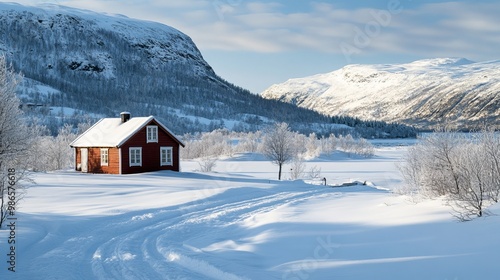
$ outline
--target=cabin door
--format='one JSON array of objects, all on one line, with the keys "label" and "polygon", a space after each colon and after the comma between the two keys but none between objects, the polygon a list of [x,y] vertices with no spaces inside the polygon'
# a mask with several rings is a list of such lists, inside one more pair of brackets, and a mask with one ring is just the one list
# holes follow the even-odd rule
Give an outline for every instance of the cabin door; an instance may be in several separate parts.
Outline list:
[{"label": "cabin door", "polygon": [[81,151],[81,171],[87,173],[88,171],[88,149],[86,148],[82,148]]}]

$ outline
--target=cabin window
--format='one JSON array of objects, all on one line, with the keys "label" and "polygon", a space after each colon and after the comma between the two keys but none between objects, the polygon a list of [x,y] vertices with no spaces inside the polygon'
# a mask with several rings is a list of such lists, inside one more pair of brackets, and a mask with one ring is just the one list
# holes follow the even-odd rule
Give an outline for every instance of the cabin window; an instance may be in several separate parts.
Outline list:
[{"label": "cabin window", "polygon": [[109,150],[107,149],[100,149],[101,165],[102,166],[108,166],[109,162]]},{"label": "cabin window", "polygon": [[158,127],[156,126],[147,126],[147,143],[154,142],[158,143]]},{"label": "cabin window", "polygon": [[130,166],[142,166],[142,148],[138,147],[132,147],[130,148],[129,149],[129,160]]},{"label": "cabin window", "polygon": [[160,160],[161,166],[164,166],[173,165],[173,151],[172,147],[161,147],[160,150]]}]

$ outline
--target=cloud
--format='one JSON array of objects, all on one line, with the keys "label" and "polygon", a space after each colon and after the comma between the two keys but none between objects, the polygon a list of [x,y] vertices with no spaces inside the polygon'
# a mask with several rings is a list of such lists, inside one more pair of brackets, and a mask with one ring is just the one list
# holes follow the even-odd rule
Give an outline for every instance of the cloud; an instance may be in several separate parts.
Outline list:
[{"label": "cloud", "polygon": [[152,0],[143,1],[93,0],[86,1],[68,0],[50,1],[34,0],[30,2],[55,2],[64,5],[122,14],[137,18],[158,21],[174,27],[189,35],[202,50],[245,51],[267,53],[290,51],[309,51],[333,54],[345,54],[345,48],[350,47],[353,52],[351,55],[384,53],[409,54],[416,56],[446,56],[450,55],[467,56],[473,59],[483,59],[494,58],[498,53],[500,33],[500,4],[480,1],[448,2],[425,4],[412,3],[412,6],[405,7],[406,2],[392,0],[387,3],[396,3],[396,10],[385,9],[341,7],[327,2],[310,1],[298,3],[280,0],[266,2],[260,1],[226,0],[192,0],[174,1]]},{"label": "cloud", "polygon": [[216,21],[206,21],[201,29],[195,26],[184,25],[185,30],[205,49],[219,49],[243,51],[268,52],[295,51],[305,50],[329,53],[343,53],[341,46],[349,45],[356,49],[358,54],[368,54],[372,52],[407,54],[423,56],[433,55],[442,56],[455,55],[481,59],[494,58],[497,53],[500,23],[500,5],[493,3],[449,2],[434,4],[427,4],[406,8],[402,5],[402,9],[394,11],[365,8],[352,9],[340,8],[328,3],[312,2],[305,11],[286,11],[277,3],[262,4],[254,3],[235,5]]},{"label": "cloud", "polygon": [[437,56],[465,56],[469,58],[481,60],[486,59],[498,59],[498,39],[500,35],[500,17],[500,5],[491,3],[451,2],[433,4],[427,4],[411,10],[404,10],[389,27],[390,31],[394,36],[389,43],[401,46],[402,53]]}]

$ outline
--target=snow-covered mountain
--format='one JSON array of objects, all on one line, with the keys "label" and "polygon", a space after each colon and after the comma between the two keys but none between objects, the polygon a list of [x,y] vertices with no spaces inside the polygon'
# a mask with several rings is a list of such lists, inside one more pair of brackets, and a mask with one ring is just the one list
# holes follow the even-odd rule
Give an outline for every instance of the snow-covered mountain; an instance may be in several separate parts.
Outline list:
[{"label": "snow-covered mountain", "polygon": [[500,60],[476,63],[463,58],[439,58],[433,59],[421,60],[406,64],[356,65],[348,65],[339,70],[324,74],[289,80],[281,84],[273,85],[262,93],[262,97],[284,101],[330,115],[343,114],[362,118],[389,121],[398,121],[426,128],[439,124],[452,124],[462,129],[474,128],[485,123],[500,125]]},{"label": "snow-covered mountain", "polygon": [[[198,75],[214,75],[213,70],[204,60],[196,46],[188,36],[173,28],[159,23],[133,19],[122,15],[109,15],[51,4],[42,4],[35,7],[9,3],[0,3],[0,20],[3,34],[0,46],[0,50],[23,60],[33,60],[44,67],[46,71],[55,75],[63,69],[84,72],[98,79],[112,79],[123,70],[118,68],[124,61],[128,61],[128,65],[138,64],[146,69],[154,69],[169,63],[188,63],[194,73]],[[43,53],[32,54],[36,50],[43,50]],[[20,48],[19,42],[28,43]]]}]

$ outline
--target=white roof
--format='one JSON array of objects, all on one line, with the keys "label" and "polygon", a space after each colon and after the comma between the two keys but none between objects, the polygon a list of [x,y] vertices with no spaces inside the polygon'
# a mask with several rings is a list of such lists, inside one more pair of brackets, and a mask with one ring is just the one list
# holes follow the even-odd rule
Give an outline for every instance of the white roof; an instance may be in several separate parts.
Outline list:
[{"label": "white roof", "polygon": [[70,145],[72,147],[118,147],[125,143],[132,136],[150,122],[154,120],[181,145],[185,146],[171,131],[152,116],[148,117],[134,117],[124,123],[121,122],[121,118],[103,118],[73,141]]}]

